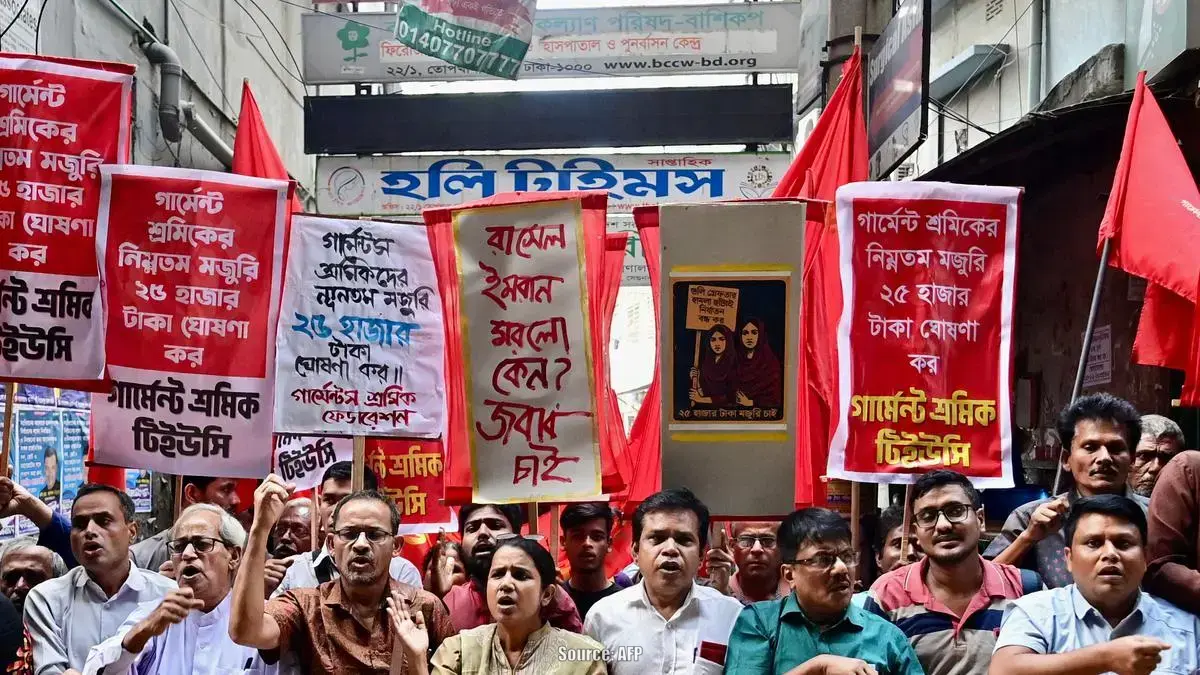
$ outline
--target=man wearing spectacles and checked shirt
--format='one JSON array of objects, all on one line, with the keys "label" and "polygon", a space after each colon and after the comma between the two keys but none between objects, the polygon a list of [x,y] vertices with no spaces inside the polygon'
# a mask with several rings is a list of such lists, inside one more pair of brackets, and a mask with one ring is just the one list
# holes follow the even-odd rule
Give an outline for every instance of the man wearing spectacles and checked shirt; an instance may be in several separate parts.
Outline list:
[{"label": "man wearing spectacles and checked shirt", "polygon": [[757,603],[744,608],[730,636],[726,673],[741,675],[923,675],[915,653],[902,632],[886,620],[850,604],[854,585],[851,570],[858,562],[858,553],[852,549],[850,525],[839,515],[826,509],[808,508],[794,512],[782,522],[777,534],[784,577],[793,591],[785,598]]},{"label": "man wearing spectacles and checked shirt", "polygon": [[185,509],[164,539],[179,585],[159,601],[143,603],[128,618],[114,636],[91,649],[84,667],[83,675],[212,675],[261,671],[263,666],[254,649],[238,646],[229,637],[231,589],[246,537],[244,529],[232,515],[211,504],[197,504]]},{"label": "man wearing spectacles and checked shirt", "polygon": [[264,601],[263,569],[266,562],[269,535],[295,488],[272,473],[255,492],[255,515],[243,561],[243,572],[237,576],[229,633],[236,643],[263,651],[264,660],[274,663],[282,653],[292,652],[306,672],[316,675],[349,673],[402,675],[410,670],[386,612],[388,599],[422,613],[428,632],[431,652],[455,632],[440,600],[426,591],[391,579],[388,563],[404,542],[393,534],[399,527],[400,515],[393,501],[376,491],[357,491],[343,498],[334,509],[326,542],[340,576],[315,588],[293,589],[268,602]]},{"label": "man wearing spectacles and checked shirt", "polygon": [[1040,578],[1034,573],[982,559],[978,546],[984,518],[980,495],[965,476],[950,470],[935,470],[920,477],[913,486],[913,510],[917,539],[926,556],[921,562],[901,567],[881,576],[872,586],[865,608],[887,619],[906,633],[927,675],[986,675],[1005,609],[1016,599],[1041,588]]}]

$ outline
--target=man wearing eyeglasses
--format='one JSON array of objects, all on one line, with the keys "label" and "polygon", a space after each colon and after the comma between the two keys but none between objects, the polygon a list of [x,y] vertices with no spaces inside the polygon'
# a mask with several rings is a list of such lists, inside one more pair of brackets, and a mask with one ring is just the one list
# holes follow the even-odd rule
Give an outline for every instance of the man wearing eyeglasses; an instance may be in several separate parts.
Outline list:
[{"label": "man wearing eyeglasses", "polygon": [[29,591],[24,605],[25,622],[32,638],[34,675],[54,675],[77,672],[82,669],[90,649],[111,636],[141,603],[158,601],[176,586],[175,582],[157,573],[137,568],[130,557],[130,544],[137,534],[133,500],[125,493],[107,485],[87,484],[79,489],[72,507],[70,541],[72,550],[80,565],[61,577],[44,582]]},{"label": "man wearing eyeglasses", "polygon": [[793,591],[785,598],[757,603],[743,609],[730,636],[727,673],[741,675],[922,675],[922,669],[904,633],[891,623],[852,604],[853,580],[851,569],[858,563],[858,554],[852,547],[850,526],[840,515],[826,509],[808,508],[794,512],[783,521],[777,533],[784,577]]},{"label": "man wearing eyeglasses", "polygon": [[387,613],[387,599],[422,613],[429,636],[430,653],[455,632],[442,602],[428,591],[393,580],[389,573],[389,561],[403,545],[403,538],[395,535],[400,523],[400,514],[394,502],[378,491],[362,490],[344,497],[334,509],[326,542],[340,576],[315,588],[293,589],[266,603],[264,599],[263,573],[270,534],[295,488],[272,473],[255,492],[255,514],[240,573],[236,577],[229,635],[239,644],[261,650],[265,661],[275,663],[283,653],[291,653],[306,672],[316,675],[371,674],[405,675],[411,669],[401,650],[394,650],[396,637]]},{"label": "man wearing eyeglasses", "polygon": [[729,576],[729,595],[745,605],[767,600],[773,600],[786,596],[791,590],[781,573],[781,564],[776,535],[778,523],[764,522],[737,522],[732,525],[732,555],[737,571]]},{"label": "man wearing eyeglasses", "polygon": [[873,585],[865,607],[900,627],[912,644],[926,675],[986,675],[1003,613],[1013,600],[1042,587],[1036,574],[982,559],[978,545],[985,518],[979,493],[964,475],[950,470],[935,470],[920,477],[912,486],[913,518],[920,547],[927,555],[921,562],[898,568],[880,577]]},{"label": "man wearing eyeglasses", "polygon": [[248,671],[258,663],[256,650],[238,645],[229,638],[229,625],[232,583],[245,543],[245,531],[235,517],[211,504],[198,504],[186,508],[169,531],[166,544],[180,587],[172,590],[160,601],[145,603],[132,613],[115,635],[92,649],[85,664],[84,675],[218,675]]},{"label": "man wearing eyeglasses", "polygon": [[67,573],[62,559],[46,547],[35,544],[31,541],[17,541],[6,546],[0,559],[0,592],[12,602],[23,634],[23,641],[15,662],[5,671],[12,675],[32,673],[32,639],[20,620],[25,600],[30,590],[41,583]]}]

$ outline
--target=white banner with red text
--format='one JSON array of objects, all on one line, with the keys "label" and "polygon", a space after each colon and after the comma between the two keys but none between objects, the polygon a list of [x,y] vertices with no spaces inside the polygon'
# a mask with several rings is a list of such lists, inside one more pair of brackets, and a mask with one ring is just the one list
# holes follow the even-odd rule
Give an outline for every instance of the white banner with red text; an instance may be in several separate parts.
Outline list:
[{"label": "white banner with red text", "polygon": [[317,488],[326,470],[335,463],[343,461],[353,461],[353,439],[348,437],[305,436],[290,434],[274,434],[274,443],[273,472],[282,478],[285,482],[294,484],[297,492]]},{"label": "white banner with red text", "polygon": [[93,395],[96,462],[172,473],[261,479],[271,470],[275,324],[279,305],[284,233],[290,182],[197,170],[124,165],[103,167],[97,242],[106,317],[104,336],[112,387],[110,395]]},{"label": "white banner with red text", "polygon": [[827,476],[865,482],[910,483],[929,470],[945,467],[967,475],[978,488],[1012,488],[1011,385],[1011,348],[1020,189],[919,182],[854,183],[838,189],[836,201],[844,308],[838,331],[839,367],[839,411],[827,469]]},{"label": "white banner with red text", "polygon": [[275,430],[280,433],[306,433],[435,438],[441,435],[444,407],[443,316],[426,227],[419,225],[295,216],[293,220],[277,345]]},{"label": "white banner with red text", "polygon": [[131,109],[134,65],[0,54],[0,257],[0,378],[95,390],[102,385],[105,364],[94,240],[100,192],[99,165],[129,161]]}]

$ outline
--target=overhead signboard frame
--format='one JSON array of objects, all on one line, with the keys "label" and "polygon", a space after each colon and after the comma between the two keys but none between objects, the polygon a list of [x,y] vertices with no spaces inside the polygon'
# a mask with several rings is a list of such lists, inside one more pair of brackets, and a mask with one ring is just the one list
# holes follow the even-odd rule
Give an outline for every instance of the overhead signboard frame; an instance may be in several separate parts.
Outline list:
[{"label": "overhead signboard frame", "polygon": [[[765,72],[795,72],[801,60],[801,24],[804,13],[801,1],[745,4],[538,10],[535,16],[533,42],[517,75],[518,79],[563,77]],[[302,15],[303,74],[306,85],[491,79],[484,75],[421,54],[401,44],[394,36],[396,12],[360,13],[317,13]]]},{"label": "overhead signboard frame", "polygon": [[918,148],[926,138],[928,121],[931,0],[904,0],[870,51],[867,62],[868,113],[868,149],[870,160],[870,179],[883,180]]}]

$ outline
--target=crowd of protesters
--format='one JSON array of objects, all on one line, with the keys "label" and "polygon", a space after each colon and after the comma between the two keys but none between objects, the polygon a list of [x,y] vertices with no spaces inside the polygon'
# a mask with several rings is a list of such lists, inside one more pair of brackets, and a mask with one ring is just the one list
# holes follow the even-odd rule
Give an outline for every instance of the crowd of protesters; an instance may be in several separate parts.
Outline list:
[{"label": "crowd of protesters", "polygon": [[40,530],[35,538],[17,540],[0,551],[0,653],[12,674],[213,675],[220,673],[565,674],[987,675],[1196,675],[1200,670],[1200,452],[1186,451],[1180,427],[1107,394],[1081,398],[1061,412],[1058,428],[1072,489],[1018,507],[987,546],[983,499],[968,478],[951,470],[933,470],[916,478],[909,503],[883,509],[869,543],[878,575],[871,584],[863,577],[869,561],[854,545],[850,521],[830,510],[806,507],[777,522],[738,522],[713,529],[708,508],[686,488],[665,489],[640,502],[630,519],[634,565],[615,575],[607,572],[618,515],[604,502],[563,506],[559,523],[567,567],[560,571],[542,536],[522,534],[526,511],[517,505],[470,504],[458,510],[459,535],[440,538],[418,568],[401,556],[400,513],[366,469],[363,490],[353,491],[349,462],[331,466],[310,500],[273,474],[257,487],[248,528],[233,515],[241,504],[230,479],[191,477],[183,479],[182,511],[169,528],[141,540],[131,497],[107,485],[89,484],[79,489],[68,520],[8,478],[0,478],[0,516],[22,515]]}]

